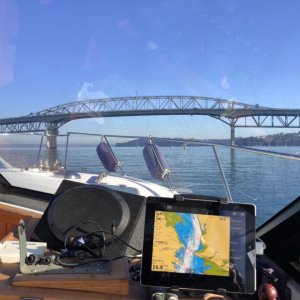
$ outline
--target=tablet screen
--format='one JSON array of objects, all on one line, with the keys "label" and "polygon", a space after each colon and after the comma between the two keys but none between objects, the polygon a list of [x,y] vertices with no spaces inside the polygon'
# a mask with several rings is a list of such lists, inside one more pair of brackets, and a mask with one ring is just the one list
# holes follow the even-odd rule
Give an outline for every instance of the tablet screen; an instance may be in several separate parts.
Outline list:
[{"label": "tablet screen", "polygon": [[152,271],[159,271],[183,273],[204,274],[222,276],[229,276],[230,242],[230,217],[216,216],[212,215],[196,214],[162,211],[155,211],[152,259]]},{"label": "tablet screen", "polygon": [[190,289],[216,290],[221,289],[233,292],[251,293],[255,291],[255,257],[252,252],[255,248],[255,209],[253,205],[236,203],[222,204],[214,200],[210,201],[192,200],[186,200],[178,202],[170,199],[158,198],[149,198],[147,202],[142,274],[141,282],[146,285],[171,286],[179,286],[183,288]]}]

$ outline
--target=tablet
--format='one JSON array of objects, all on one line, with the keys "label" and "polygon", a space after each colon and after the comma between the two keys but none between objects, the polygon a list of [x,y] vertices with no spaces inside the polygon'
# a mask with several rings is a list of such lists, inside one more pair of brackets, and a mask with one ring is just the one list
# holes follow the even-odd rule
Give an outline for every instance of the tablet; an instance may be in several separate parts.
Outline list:
[{"label": "tablet", "polygon": [[224,203],[217,198],[196,196],[198,197],[180,197],[181,201],[169,198],[149,197],[146,204],[143,252],[141,276],[141,284],[146,286],[173,287],[184,290],[200,290],[221,292],[254,293],[256,289],[255,250],[255,206],[251,204],[235,203]]}]

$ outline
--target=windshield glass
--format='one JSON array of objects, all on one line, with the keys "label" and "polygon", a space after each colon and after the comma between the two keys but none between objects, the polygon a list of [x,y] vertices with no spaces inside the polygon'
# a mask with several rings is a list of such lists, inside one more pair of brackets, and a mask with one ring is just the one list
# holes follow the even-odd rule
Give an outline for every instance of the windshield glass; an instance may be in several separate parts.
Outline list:
[{"label": "windshield glass", "polygon": [[[80,172],[100,174],[106,171],[95,150],[104,135],[119,163],[117,173],[157,183],[177,193],[210,195],[228,198],[222,177],[224,172],[233,201],[253,203],[257,206],[257,225],[261,224],[293,200],[299,195],[300,154],[299,65],[300,29],[298,25],[299,2],[267,1],[187,1],[179,0],[142,2],[133,1],[3,0],[0,4],[0,95],[2,106],[0,113],[0,164],[2,168],[17,167],[37,167],[54,164]],[[163,180],[153,179],[144,161],[143,149],[150,142],[159,146],[169,174]],[[221,171],[211,143],[215,145],[215,149],[221,164]],[[40,137],[44,134],[55,137],[55,141]],[[238,147],[248,147],[256,151],[244,151]],[[70,134],[70,132],[88,133],[93,135]],[[47,148],[47,142],[58,147]],[[271,152],[281,153],[275,156]]]}]

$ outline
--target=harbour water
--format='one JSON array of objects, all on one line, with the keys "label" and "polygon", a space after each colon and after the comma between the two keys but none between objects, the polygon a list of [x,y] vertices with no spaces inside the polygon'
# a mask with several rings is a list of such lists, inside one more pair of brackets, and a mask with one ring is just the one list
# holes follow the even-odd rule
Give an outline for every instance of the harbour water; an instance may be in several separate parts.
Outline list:
[{"label": "harbour water", "polygon": [[[260,225],[290,202],[300,195],[300,161],[255,154],[221,147],[216,148],[230,188],[233,200],[237,202],[254,203],[257,208],[257,226]],[[181,193],[190,194],[190,193],[226,197],[221,175],[211,147],[189,147],[185,149],[181,147],[163,147],[162,150],[170,168],[170,180],[172,187]],[[122,168],[125,174],[131,176],[151,181],[168,186],[167,180],[163,182],[152,179],[143,160],[142,147],[113,147],[116,156],[122,163]],[[97,155],[95,145],[70,145],[66,162],[67,168],[79,171],[100,173],[105,171]],[[0,156],[14,166],[19,167],[29,167],[37,164],[38,146],[20,146],[14,147],[1,147]],[[65,161],[65,147],[61,146],[56,150],[42,150],[39,160],[49,160],[50,163],[57,159],[64,165]],[[296,154],[300,152],[300,147],[268,147],[267,150]]]}]

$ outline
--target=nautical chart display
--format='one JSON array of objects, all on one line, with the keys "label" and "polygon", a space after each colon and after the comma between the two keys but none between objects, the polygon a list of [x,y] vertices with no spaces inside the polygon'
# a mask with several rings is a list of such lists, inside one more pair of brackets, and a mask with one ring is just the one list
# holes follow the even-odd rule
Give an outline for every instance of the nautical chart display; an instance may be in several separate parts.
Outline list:
[{"label": "nautical chart display", "polygon": [[156,211],[155,215],[152,260],[152,271],[159,271],[183,273],[204,274],[208,275],[229,276],[230,242],[230,217],[196,214],[183,213],[160,211]]},{"label": "nautical chart display", "polygon": [[177,286],[183,289],[224,290],[233,292],[250,293],[255,292],[255,207],[252,205],[236,203],[221,204],[216,198],[206,199],[200,200],[187,199],[183,201],[176,201],[171,199],[157,198],[148,198],[146,210],[146,216],[141,283],[146,285],[163,286],[167,287]]}]

